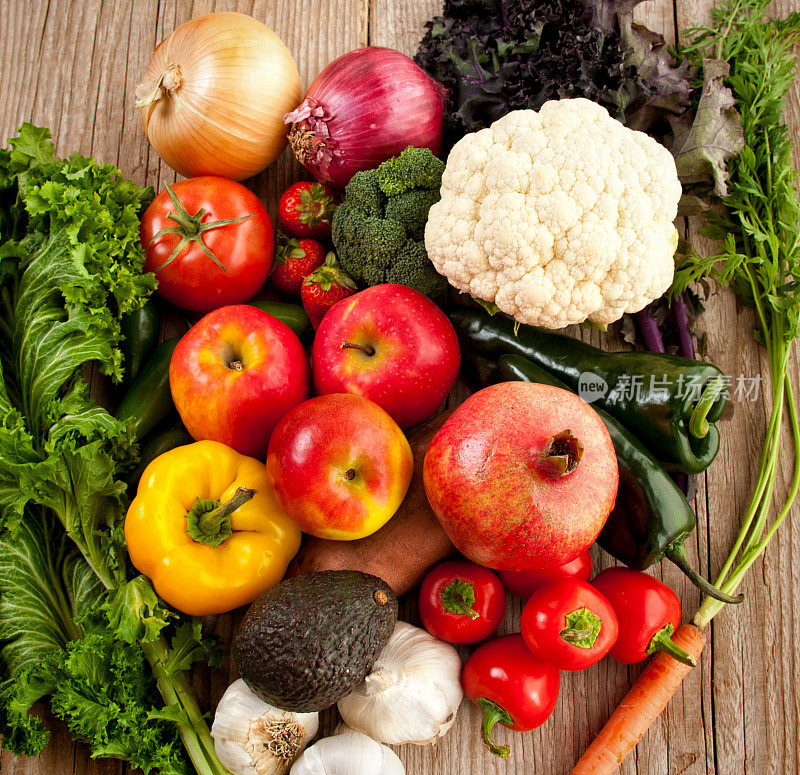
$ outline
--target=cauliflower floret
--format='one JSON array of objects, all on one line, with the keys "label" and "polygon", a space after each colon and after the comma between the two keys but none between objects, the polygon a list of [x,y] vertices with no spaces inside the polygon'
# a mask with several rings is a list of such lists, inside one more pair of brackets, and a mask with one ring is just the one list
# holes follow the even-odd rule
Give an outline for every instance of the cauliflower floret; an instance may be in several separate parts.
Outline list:
[{"label": "cauliflower floret", "polygon": [[630,130],[609,115],[606,109],[586,99],[564,99],[546,102],[539,111],[525,110],[511,112],[488,128],[464,137],[451,150],[442,179],[441,200],[431,207],[425,231],[426,251],[437,270],[456,288],[495,305],[522,322],[557,329],[587,319],[599,324],[614,322],[627,312],[636,312],[664,293],[672,282],[678,234],[674,225],[681,188],[671,153],[646,134]]}]

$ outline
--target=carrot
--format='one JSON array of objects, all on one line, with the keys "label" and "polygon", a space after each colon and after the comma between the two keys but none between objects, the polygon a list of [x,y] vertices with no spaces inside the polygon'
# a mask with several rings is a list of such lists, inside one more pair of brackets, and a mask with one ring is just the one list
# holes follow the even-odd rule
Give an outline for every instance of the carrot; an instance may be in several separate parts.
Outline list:
[{"label": "carrot", "polygon": [[[611,717],[573,769],[571,775],[610,775],[617,770],[655,720],[662,712],[679,687],[691,668],[663,652],[658,652],[631,688]],[[673,636],[673,641],[698,660],[706,642],[703,631],[693,625],[681,625]]]},{"label": "carrot", "polygon": [[287,572],[288,577],[324,570],[358,570],[381,577],[399,596],[417,585],[430,567],[451,555],[455,550],[429,505],[422,481],[422,470],[425,453],[431,441],[451,412],[432,418],[409,438],[414,458],[414,473],[406,497],[395,515],[376,533],[361,539],[350,541],[335,541],[308,537]]}]

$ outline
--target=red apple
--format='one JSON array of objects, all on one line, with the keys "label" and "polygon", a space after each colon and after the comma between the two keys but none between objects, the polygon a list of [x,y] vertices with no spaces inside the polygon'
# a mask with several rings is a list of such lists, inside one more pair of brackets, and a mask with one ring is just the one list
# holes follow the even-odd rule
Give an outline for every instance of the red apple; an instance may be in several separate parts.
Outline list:
[{"label": "red apple", "polygon": [[336,304],[325,316],[317,331],[312,354],[314,382],[317,393],[353,393],[370,399],[385,409],[401,427],[408,428],[426,420],[437,411],[455,382],[460,367],[460,351],[456,334],[450,321],[436,304],[420,292],[402,285],[386,284],[371,287]]},{"label": "red apple", "polygon": [[346,540],[362,538],[376,531],[390,519],[401,504],[410,483],[413,463],[411,449],[402,431],[386,412],[373,402],[362,397],[348,394],[331,394],[310,399],[290,411],[277,426],[270,442],[266,461],[268,480],[278,503],[287,516],[305,532],[320,538]]},{"label": "red apple", "polygon": [[308,397],[310,386],[309,363],[299,339],[287,326],[269,314],[248,305],[230,305],[212,311],[199,320],[178,343],[170,363],[170,387],[175,405],[185,426],[194,439],[219,441],[248,456],[264,458],[270,436],[276,424],[288,411]]},{"label": "red apple", "polygon": [[507,381],[474,393],[446,421],[429,446],[423,465],[423,484],[431,506],[456,548],[474,562],[500,570],[522,570],[560,566],[574,559],[594,542],[614,504],[618,483],[618,469],[613,445],[603,422],[591,406],[567,390],[540,384]]}]

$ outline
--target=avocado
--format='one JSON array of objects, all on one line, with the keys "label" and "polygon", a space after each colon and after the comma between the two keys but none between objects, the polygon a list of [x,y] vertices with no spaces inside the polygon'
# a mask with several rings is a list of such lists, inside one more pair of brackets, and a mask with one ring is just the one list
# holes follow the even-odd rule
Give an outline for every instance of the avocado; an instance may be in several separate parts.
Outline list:
[{"label": "avocado", "polygon": [[388,585],[376,576],[356,571],[328,570],[288,579],[262,594],[252,603],[234,636],[232,647],[233,660],[242,678],[253,693],[274,707],[293,712],[320,711],[333,705],[352,691],[368,674],[393,631],[398,615],[397,599]]}]

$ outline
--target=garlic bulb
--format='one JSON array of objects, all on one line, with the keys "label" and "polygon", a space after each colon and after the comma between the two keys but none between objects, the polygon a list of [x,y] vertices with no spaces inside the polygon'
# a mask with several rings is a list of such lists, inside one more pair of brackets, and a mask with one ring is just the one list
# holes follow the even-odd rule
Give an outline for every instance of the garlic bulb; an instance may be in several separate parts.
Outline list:
[{"label": "garlic bulb", "polygon": [[353,730],[345,730],[323,739],[308,748],[292,767],[290,775],[405,775],[405,766],[392,750],[361,733]]},{"label": "garlic bulb", "polygon": [[413,743],[422,744],[430,743],[445,734],[453,723],[463,695],[460,680],[461,660],[453,647],[433,637],[425,631],[399,620],[393,633],[374,665],[372,671],[354,691],[338,703],[339,712],[349,726],[381,742],[393,744]]},{"label": "garlic bulb", "polygon": [[218,704],[210,735],[214,738],[216,752],[222,764],[234,775],[284,775],[289,772],[291,764],[309,743],[318,730],[318,713],[293,713],[280,710],[262,701],[249,690],[243,680],[239,679],[229,686]]}]

